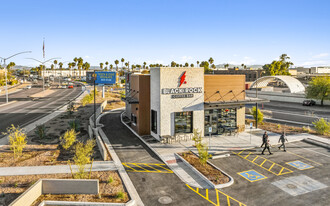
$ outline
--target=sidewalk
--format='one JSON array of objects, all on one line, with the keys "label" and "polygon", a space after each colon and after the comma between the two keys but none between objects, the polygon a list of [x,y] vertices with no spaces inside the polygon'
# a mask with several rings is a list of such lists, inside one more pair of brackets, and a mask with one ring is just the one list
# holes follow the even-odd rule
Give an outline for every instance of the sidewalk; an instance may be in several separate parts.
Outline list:
[{"label": "sidewalk", "polygon": [[[58,165],[54,166],[36,166],[16,167],[0,167],[0,176],[8,176],[25,175],[46,174],[68,173],[72,173],[71,172],[69,165]],[[100,161],[98,162],[94,162],[92,167],[92,171],[102,171],[117,170],[117,168],[115,165],[112,161],[108,161],[104,162]],[[77,171],[77,167],[76,165],[72,165],[72,167],[73,171]],[[89,171],[90,165],[90,164],[85,167],[87,171]]]},{"label": "sidewalk", "polygon": [[[149,136],[144,136],[142,137],[135,133],[129,126],[125,124],[128,128],[146,144],[151,150],[155,152],[182,181],[191,186],[206,189],[211,187],[193,171],[188,167],[180,160],[176,158],[175,153],[185,152],[191,150],[197,153],[197,149],[193,147],[194,141],[190,140],[178,142],[171,144],[163,144],[156,142]],[[264,130],[258,129],[246,129],[245,131],[236,135],[229,136],[219,135],[212,136],[211,138],[207,137],[203,137],[203,142],[210,145],[209,152],[214,155],[224,153],[228,153],[235,150],[252,149],[256,148],[256,149],[261,151],[262,137]],[[302,133],[304,134],[291,135],[287,136],[288,142],[293,142],[300,141],[307,138],[323,142],[330,145],[330,140],[319,137],[313,135]],[[270,140],[270,144],[274,146],[279,144],[278,142],[280,135],[272,132],[267,132]],[[247,124],[246,128],[249,128]]]}]

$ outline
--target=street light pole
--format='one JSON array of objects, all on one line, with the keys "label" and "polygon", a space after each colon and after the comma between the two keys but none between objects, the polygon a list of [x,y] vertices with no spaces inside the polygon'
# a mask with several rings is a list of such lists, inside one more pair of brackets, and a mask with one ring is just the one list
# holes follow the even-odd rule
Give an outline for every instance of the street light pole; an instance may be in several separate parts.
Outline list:
[{"label": "street light pole", "polygon": [[8,92],[7,77],[7,69],[6,60],[10,59],[11,58],[20,54],[27,53],[32,53],[32,51],[23,51],[25,52],[20,52],[6,58],[0,57],[0,58],[4,60],[5,77],[6,93],[6,102],[7,104],[9,100],[8,96]]},{"label": "street light pole", "polygon": [[43,67],[41,73],[42,73],[43,83],[43,92],[44,90],[44,76],[43,72],[44,74],[43,70],[45,66],[45,63],[49,62],[49,61],[57,59],[62,59],[59,57],[55,57],[57,58],[52,58],[45,61],[41,61],[33,58],[28,58],[26,59],[30,59],[38,62],[41,63],[42,67]]},{"label": "street light pole", "polygon": [[257,103],[258,99],[257,101],[258,97],[258,69],[256,72],[256,130],[258,127],[258,101]]}]

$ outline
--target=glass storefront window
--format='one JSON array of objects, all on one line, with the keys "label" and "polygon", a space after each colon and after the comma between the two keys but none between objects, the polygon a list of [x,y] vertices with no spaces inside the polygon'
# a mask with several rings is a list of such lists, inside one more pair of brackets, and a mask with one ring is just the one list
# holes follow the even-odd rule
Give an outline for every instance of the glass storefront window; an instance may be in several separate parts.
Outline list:
[{"label": "glass storefront window", "polygon": [[221,134],[227,131],[233,130],[236,129],[236,108],[226,108],[224,109],[219,109],[205,110],[205,131],[208,131],[208,127],[212,127],[212,134]]},{"label": "glass storefront window", "polygon": [[193,127],[193,112],[191,111],[187,112],[176,112],[175,115],[174,119],[175,123],[175,133],[192,133]]}]

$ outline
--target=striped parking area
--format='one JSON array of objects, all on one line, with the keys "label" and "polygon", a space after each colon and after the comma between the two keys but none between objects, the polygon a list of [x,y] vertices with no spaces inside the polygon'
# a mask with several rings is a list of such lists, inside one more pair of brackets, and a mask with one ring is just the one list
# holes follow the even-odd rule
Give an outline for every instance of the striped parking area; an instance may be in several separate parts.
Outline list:
[{"label": "striped parking area", "polygon": [[127,172],[139,172],[156,173],[173,173],[173,171],[168,168],[168,167],[164,164],[146,163],[122,163],[122,164],[125,168]]},{"label": "striped parking area", "polygon": [[202,197],[210,203],[216,206],[239,206],[246,206],[246,205],[232,197],[217,189],[211,190],[207,189],[193,188],[187,184],[185,185],[200,196]]},{"label": "striped parking area", "polygon": [[244,150],[243,150],[238,153],[234,152],[233,153],[246,160],[264,169],[273,174],[278,176],[286,174],[292,173],[293,171],[283,166],[276,163],[261,156],[257,155],[256,155],[252,152]]}]

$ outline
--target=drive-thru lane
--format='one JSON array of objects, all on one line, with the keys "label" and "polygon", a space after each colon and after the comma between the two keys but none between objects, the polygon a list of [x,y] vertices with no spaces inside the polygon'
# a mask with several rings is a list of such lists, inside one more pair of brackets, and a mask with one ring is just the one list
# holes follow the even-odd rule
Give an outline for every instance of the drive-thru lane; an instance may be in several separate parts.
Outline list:
[{"label": "drive-thru lane", "polygon": [[[155,206],[156,205],[163,205],[158,201],[160,198],[164,200],[172,199],[172,203],[167,205],[183,205],[181,206],[192,205],[198,206],[205,205],[213,205],[187,187],[175,174],[167,171],[166,169],[168,169],[160,159],[151,151],[125,126],[121,123],[120,118],[121,111],[115,111],[102,117],[100,123],[106,126],[103,129],[121,161],[123,162],[134,185],[142,200],[145,205]],[[164,171],[166,172],[142,172],[144,167],[145,168],[150,171],[155,170]],[[136,163],[145,163],[145,165],[138,164]],[[151,166],[149,170],[147,166]],[[165,168],[159,168],[159,166],[163,167]]]}]

